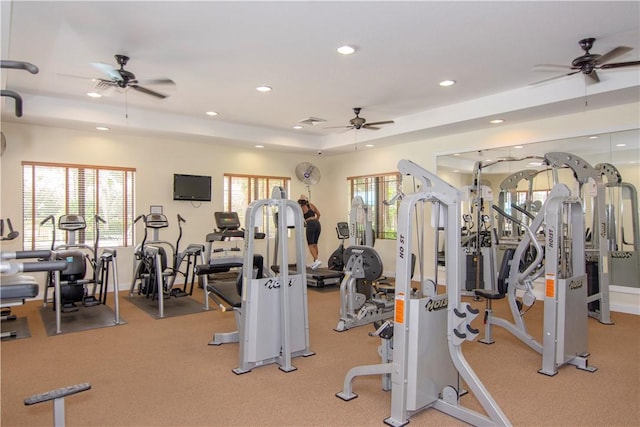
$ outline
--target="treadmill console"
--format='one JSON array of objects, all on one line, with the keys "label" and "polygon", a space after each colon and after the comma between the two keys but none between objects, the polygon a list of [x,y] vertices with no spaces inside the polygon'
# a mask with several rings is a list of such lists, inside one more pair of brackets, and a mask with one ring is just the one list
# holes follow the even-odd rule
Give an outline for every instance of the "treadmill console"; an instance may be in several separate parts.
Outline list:
[{"label": "treadmill console", "polygon": [[337,234],[339,239],[345,240],[349,238],[349,224],[346,222],[338,222],[336,228]]},{"label": "treadmill console", "polygon": [[214,215],[216,223],[216,227],[220,230],[238,230],[240,227],[240,221],[237,212],[215,212]]}]

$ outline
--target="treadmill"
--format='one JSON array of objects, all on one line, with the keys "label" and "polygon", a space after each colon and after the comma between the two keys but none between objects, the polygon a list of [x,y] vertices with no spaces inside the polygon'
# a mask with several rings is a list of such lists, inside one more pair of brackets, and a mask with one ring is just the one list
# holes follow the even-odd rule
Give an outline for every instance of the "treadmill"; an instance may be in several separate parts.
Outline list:
[{"label": "treadmill", "polygon": [[[307,278],[307,287],[314,287],[321,288],[332,285],[339,285],[344,277],[344,273],[341,267],[336,270],[328,268],[318,268],[314,270],[309,267],[306,268]],[[338,235],[342,242],[349,237],[348,223],[344,223],[346,226],[346,235],[343,227],[337,227]],[[277,251],[275,251],[275,258],[271,268],[277,275],[279,267],[277,261]],[[275,247],[278,248],[279,232],[276,227]],[[332,256],[333,257],[337,251],[343,252],[343,242],[340,246]],[[277,221],[277,215],[274,215],[274,221]],[[345,236],[346,237],[341,237],[341,233]]]},{"label": "treadmill", "polygon": [[344,262],[342,258],[344,250],[344,241],[349,238],[349,226],[347,222],[339,222],[336,227],[336,232],[341,243],[331,256],[328,262],[328,268],[318,268],[314,270],[310,268],[307,268],[307,286],[320,288],[331,285],[339,285],[344,277]]}]

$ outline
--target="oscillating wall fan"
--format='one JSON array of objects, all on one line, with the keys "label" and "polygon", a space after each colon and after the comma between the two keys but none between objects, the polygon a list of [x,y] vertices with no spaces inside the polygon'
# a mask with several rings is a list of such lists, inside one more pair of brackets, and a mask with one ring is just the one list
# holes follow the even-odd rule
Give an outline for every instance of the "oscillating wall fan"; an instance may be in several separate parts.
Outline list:
[{"label": "oscillating wall fan", "polygon": [[311,198],[310,193],[310,186],[316,184],[320,181],[321,175],[319,169],[310,162],[302,162],[296,166],[295,171],[296,176],[300,182],[306,185],[309,194],[309,198]]}]

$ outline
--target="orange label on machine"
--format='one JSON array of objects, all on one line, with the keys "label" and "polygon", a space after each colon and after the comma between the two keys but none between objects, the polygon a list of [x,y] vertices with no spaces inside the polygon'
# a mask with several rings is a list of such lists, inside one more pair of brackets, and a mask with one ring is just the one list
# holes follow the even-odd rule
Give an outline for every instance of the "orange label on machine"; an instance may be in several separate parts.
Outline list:
[{"label": "orange label on machine", "polygon": [[395,317],[394,319],[395,323],[403,324],[404,322],[404,311],[405,297],[404,293],[399,293],[396,295],[395,302]]},{"label": "orange label on machine", "polygon": [[555,285],[556,281],[555,276],[554,274],[547,274],[546,277],[545,296],[549,298],[555,298]]}]

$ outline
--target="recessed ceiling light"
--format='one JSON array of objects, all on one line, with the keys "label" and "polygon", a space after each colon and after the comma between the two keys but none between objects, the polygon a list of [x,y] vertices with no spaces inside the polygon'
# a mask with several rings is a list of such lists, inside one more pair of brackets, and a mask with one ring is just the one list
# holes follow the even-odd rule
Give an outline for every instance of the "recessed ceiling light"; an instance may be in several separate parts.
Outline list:
[{"label": "recessed ceiling light", "polygon": [[296,125],[292,127],[294,128],[292,129],[301,129],[304,127],[300,125]]},{"label": "recessed ceiling light", "polygon": [[96,126],[96,130],[102,131],[106,131],[110,130],[110,128],[103,126]]},{"label": "recessed ceiling light", "polygon": [[515,149],[522,149],[523,147],[522,145],[518,145],[516,146],[512,147]]},{"label": "recessed ceiling light", "polygon": [[264,145],[257,145],[254,147],[259,148],[264,148]]},{"label": "recessed ceiling light", "polygon": [[373,147],[376,145],[372,144],[365,144],[365,147]]},{"label": "recessed ceiling light", "polygon": [[346,46],[342,46],[337,49],[337,52],[344,55],[349,55],[354,53],[355,52],[355,48],[351,46],[345,45]]},{"label": "recessed ceiling light", "polygon": [[627,145],[624,143],[620,143],[618,144],[614,145],[617,147],[624,147]]},{"label": "recessed ceiling light", "polygon": [[594,136],[589,136],[589,139],[596,139],[600,138],[596,135],[592,135]]},{"label": "recessed ceiling light", "polygon": [[209,116],[217,116],[218,114],[217,112],[213,111],[207,111],[205,114]]},{"label": "recessed ceiling light", "polygon": [[88,95],[87,96],[94,98],[99,98],[103,96],[99,93],[95,92],[90,92],[86,94]]},{"label": "recessed ceiling light", "polygon": [[448,87],[453,85],[457,82],[453,80],[444,80],[439,83],[440,86],[444,87]]},{"label": "recessed ceiling light", "polygon": [[457,169],[456,169],[452,171],[455,173],[459,173],[461,171]]},{"label": "recessed ceiling light", "polygon": [[527,166],[536,167],[541,166],[542,164],[542,162],[531,162],[527,164]]},{"label": "recessed ceiling light", "polygon": [[458,153],[455,153],[452,155],[456,156],[460,156],[462,154]]},{"label": "recessed ceiling light", "polygon": [[499,124],[504,122],[504,120],[502,119],[496,119],[492,120],[488,123],[495,124]]},{"label": "recessed ceiling light", "polygon": [[271,87],[267,86],[260,86],[256,87],[256,90],[260,92],[269,92],[273,89]]}]

